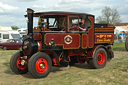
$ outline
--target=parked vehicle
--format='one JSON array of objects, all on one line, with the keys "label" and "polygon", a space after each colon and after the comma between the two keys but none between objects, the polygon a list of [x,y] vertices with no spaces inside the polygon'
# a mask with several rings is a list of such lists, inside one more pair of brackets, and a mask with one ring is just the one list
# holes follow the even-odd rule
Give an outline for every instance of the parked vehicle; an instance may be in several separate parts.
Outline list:
[{"label": "parked vehicle", "polygon": [[[11,56],[10,62],[10,66],[13,72],[17,74],[24,74],[28,72],[29,71],[32,76],[36,78],[40,78],[45,77],[50,73],[52,65],[53,66],[64,66],[73,65],[76,63],[85,63],[89,64],[92,68],[96,68],[96,69],[105,67],[106,63],[114,57],[113,52],[111,46],[114,42],[114,27],[108,24],[95,24],[94,21],[95,20],[94,15],[83,13],[63,12],[40,12],[36,13],[31,9],[27,9],[27,15],[24,16],[28,18],[28,35],[24,37],[24,40],[22,46],[22,51],[20,51]],[[87,30],[85,31],[80,31],[79,27],[82,21],[83,18],[87,24]],[[39,19],[37,23],[38,23],[38,26],[33,28],[33,18]]]},{"label": "parked vehicle", "polygon": [[22,28],[17,30],[20,34],[22,38],[24,35],[27,35],[26,32],[27,29],[26,28]]},{"label": "parked vehicle", "polygon": [[21,37],[18,31],[0,31],[0,43],[6,42],[8,39],[19,39]]},{"label": "parked vehicle", "polygon": [[4,50],[20,50],[21,49],[22,41],[21,39],[8,39],[10,40],[6,40],[8,41],[4,43],[0,43],[0,48],[2,48]]}]

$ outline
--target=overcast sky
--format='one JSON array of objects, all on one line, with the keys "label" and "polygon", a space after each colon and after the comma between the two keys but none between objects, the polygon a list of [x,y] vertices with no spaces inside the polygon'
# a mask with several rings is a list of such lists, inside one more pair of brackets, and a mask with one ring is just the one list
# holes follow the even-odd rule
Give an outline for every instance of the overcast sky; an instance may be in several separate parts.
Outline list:
[{"label": "overcast sky", "polygon": [[17,26],[21,28],[22,26],[23,28],[27,27],[26,24],[26,18],[25,20],[24,16],[26,13],[27,8],[31,8],[35,10],[35,12],[44,11],[61,11],[76,12],[89,13],[95,15],[95,17],[99,17],[97,16],[101,15],[101,10],[106,6],[108,6],[112,8],[113,9],[117,9],[121,17],[122,22],[128,22],[128,0],[0,0],[0,25],[3,26]]}]

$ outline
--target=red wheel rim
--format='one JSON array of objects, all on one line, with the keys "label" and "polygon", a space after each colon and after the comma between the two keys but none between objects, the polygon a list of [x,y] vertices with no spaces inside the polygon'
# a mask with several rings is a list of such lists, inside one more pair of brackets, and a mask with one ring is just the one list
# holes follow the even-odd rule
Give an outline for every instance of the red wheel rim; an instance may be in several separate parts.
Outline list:
[{"label": "red wheel rim", "polygon": [[97,56],[97,62],[100,66],[101,65],[104,63],[105,59],[105,54],[103,52],[99,52]]},{"label": "red wheel rim", "polygon": [[48,66],[48,62],[45,60],[47,59],[41,58],[37,60],[36,65],[36,71],[39,73],[43,73],[47,70]]},{"label": "red wheel rim", "polygon": [[[28,60],[24,59],[22,58],[24,57],[19,57],[17,60],[16,64],[17,66],[20,70],[25,70],[23,69],[27,68],[28,65],[27,64]],[[22,63],[24,60],[24,65],[22,65]]]}]

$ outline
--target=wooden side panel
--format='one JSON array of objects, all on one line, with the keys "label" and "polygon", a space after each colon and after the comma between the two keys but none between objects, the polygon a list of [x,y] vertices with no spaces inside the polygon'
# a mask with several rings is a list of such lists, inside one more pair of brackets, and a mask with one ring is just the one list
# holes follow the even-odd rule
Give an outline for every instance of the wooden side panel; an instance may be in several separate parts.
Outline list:
[{"label": "wooden side panel", "polygon": [[42,31],[38,28],[36,27],[34,27],[33,32],[33,38],[36,39],[42,39],[42,35],[38,32]]},{"label": "wooden side panel", "polygon": [[89,19],[91,22],[91,26],[88,30],[88,48],[93,48],[94,44],[94,17],[89,17]]},{"label": "wooden side panel", "polygon": [[42,39],[42,35],[39,33],[33,33],[33,39]]},{"label": "wooden side panel", "polygon": [[87,42],[88,38],[87,39],[88,35],[86,34],[82,34],[82,47],[83,49],[87,48],[87,43],[88,41]]},{"label": "wooden side panel", "polygon": [[55,45],[62,45],[63,47],[63,49],[79,49],[80,47],[80,34],[76,34],[66,33],[46,33],[45,36],[45,40],[44,41],[46,45],[49,45],[49,42],[53,39],[55,43]]},{"label": "wooden side panel", "polygon": [[95,43],[110,43],[114,42],[114,37],[113,33],[95,33]]},{"label": "wooden side panel", "polygon": [[114,28],[95,28],[95,32],[114,32]]}]

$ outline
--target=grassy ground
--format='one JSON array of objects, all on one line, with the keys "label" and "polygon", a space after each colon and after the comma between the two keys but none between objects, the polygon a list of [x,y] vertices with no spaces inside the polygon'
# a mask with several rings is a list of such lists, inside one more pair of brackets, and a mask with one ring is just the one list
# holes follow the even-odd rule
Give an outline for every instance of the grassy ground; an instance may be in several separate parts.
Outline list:
[{"label": "grassy ground", "polygon": [[86,64],[76,64],[76,65],[69,68],[68,69],[64,68],[58,68],[54,67],[52,68],[52,72],[45,78],[38,79],[34,79],[29,73],[22,75],[17,75],[12,72],[9,65],[9,62],[12,54],[16,52],[11,50],[12,51],[7,50],[7,51],[0,50],[0,85],[15,85],[13,84],[20,85],[127,85],[128,83],[128,53],[126,50],[125,52],[124,43],[119,43],[121,44],[115,43],[113,47],[114,52],[115,56],[111,61],[107,63],[106,67],[101,69],[90,69],[88,65]]},{"label": "grassy ground", "polygon": [[113,48],[114,51],[126,51],[125,47],[125,43],[123,42],[119,43],[114,43]]}]

